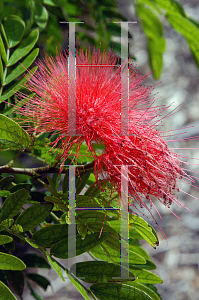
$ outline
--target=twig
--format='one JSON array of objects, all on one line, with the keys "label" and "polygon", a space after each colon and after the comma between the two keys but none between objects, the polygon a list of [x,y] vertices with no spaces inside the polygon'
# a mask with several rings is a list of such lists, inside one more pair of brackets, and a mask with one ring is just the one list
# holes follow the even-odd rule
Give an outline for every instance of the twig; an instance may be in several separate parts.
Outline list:
[{"label": "twig", "polygon": [[[32,168],[19,168],[11,167],[7,165],[5,165],[0,167],[0,174],[3,173],[16,174],[20,174],[27,175],[33,177],[41,177],[39,176],[43,174],[54,173],[60,173],[60,171],[58,168],[52,167],[49,165],[44,167]],[[79,166],[76,168],[80,171],[88,170],[93,168],[94,163],[93,162],[83,166]],[[64,168],[61,173],[66,173],[68,172],[68,168]]]}]

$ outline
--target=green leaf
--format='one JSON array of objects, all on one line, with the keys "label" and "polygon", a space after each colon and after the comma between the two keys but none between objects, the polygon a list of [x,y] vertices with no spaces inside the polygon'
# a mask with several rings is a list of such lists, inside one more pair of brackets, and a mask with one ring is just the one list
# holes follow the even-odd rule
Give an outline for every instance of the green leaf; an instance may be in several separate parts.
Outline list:
[{"label": "green leaf", "polygon": [[186,15],[184,11],[183,6],[178,2],[174,0],[166,0],[168,1],[160,0],[154,0],[154,1],[159,7],[167,12],[172,13],[179,13],[183,16],[185,17]]},{"label": "green leaf", "polygon": [[31,253],[27,254],[25,254],[21,256],[20,257],[21,260],[25,263],[28,268],[45,268],[49,269],[51,268],[47,261],[43,257],[33,253],[29,254]]},{"label": "green leaf", "polygon": [[37,249],[39,248],[38,245],[36,245],[33,241],[32,243],[32,239],[31,241],[28,237],[25,237],[26,242],[32,246],[33,247]]},{"label": "green leaf", "polygon": [[10,175],[0,180],[0,188],[2,189],[6,189],[10,186],[13,181],[14,177],[13,175]]},{"label": "green leaf", "polygon": [[7,62],[7,57],[6,52],[3,41],[1,35],[0,36],[0,55],[1,55],[3,60],[6,66]]},{"label": "green leaf", "polygon": [[148,270],[155,270],[156,268],[155,264],[148,260],[147,259],[145,264],[137,264],[131,265],[132,270],[134,268],[132,267],[137,267],[141,269]]},{"label": "green leaf", "polygon": [[61,224],[59,225],[51,225],[43,228],[35,232],[32,237],[33,241],[40,246],[45,247],[51,247],[53,243],[60,241],[68,237],[68,224]]},{"label": "green leaf", "polygon": [[17,300],[17,299],[7,286],[1,281],[0,282],[0,290],[1,300]]},{"label": "green leaf", "polygon": [[[120,239],[121,239],[120,235],[115,229],[111,227],[107,224],[103,224],[99,222],[90,222],[86,224],[90,231],[99,232],[100,235],[100,232],[103,225],[103,231],[108,232],[110,233],[110,237],[104,241],[105,244],[120,253],[122,247],[123,254],[125,251],[127,256],[128,255],[127,250],[123,248],[120,243]],[[139,263],[145,263],[145,259],[144,258],[140,256],[135,254]],[[123,246],[125,243],[125,247],[128,247],[128,245],[123,239]]]},{"label": "green leaf", "polygon": [[8,48],[11,48],[17,45],[20,41],[24,33],[25,28],[25,24],[23,20],[19,17],[16,15],[9,15],[4,18],[4,27],[7,38],[8,44]]},{"label": "green leaf", "polygon": [[39,48],[36,48],[23,60],[21,64],[20,64],[7,76],[5,81],[4,84],[5,85],[9,84],[12,81],[20,75],[24,73],[30,66],[34,61],[38,55],[39,51]]},{"label": "green leaf", "polygon": [[185,37],[194,56],[194,58],[197,64],[197,65],[199,69],[199,45],[198,40],[199,32],[199,28],[194,24],[186,18],[185,18],[179,14],[175,13],[167,13],[166,16],[167,19],[173,28],[180,33]]},{"label": "green leaf", "polygon": [[158,246],[159,244],[158,238],[156,233],[153,227],[145,221],[140,217],[135,215],[129,215],[130,223],[141,236],[153,247],[156,248],[155,246]]},{"label": "green leaf", "polygon": [[3,220],[0,224],[0,231],[1,231],[10,227],[11,227],[14,222],[14,219],[7,219]]},{"label": "green leaf", "polygon": [[0,235],[0,245],[1,245],[12,242],[13,240],[13,238],[9,236],[4,235]]},{"label": "green leaf", "polygon": [[47,289],[47,288],[50,284],[49,280],[45,278],[45,277],[38,274],[31,273],[27,273],[26,276],[30,279],[36,283],[45,290]]},{"label": "green leaf", "polygon": [[154,38],[148,38],[148,43],[149,59],[150,65],[152,70],[156,72],[153,73],[153,76],[157,79],[159,79],[162,73],[163,65],[163,53],[165,52],[166,46],[166,40],[162,37],[156,37],[158,38],[152,37]]},{"label": "green leaf", "polygon": [[43,3],[50,6],[61,6],[65,3],[63,1],[57,0],[43,0]]},{"label": "green leaf", "polygon": [[129,236],[134,239],[141,240],[139,239],[144,239],[134,228],[130,227],[129,230]]},{"label": "green leaf", "polygon": [[102,227],[102,224],[104,221],[105,220],[105,222],[110,221],[111,221],[111,218],[108,216],[107,215],[105,219],[105,212],[106,211],[102,212],[90,210],[80,210],[76,211],[76,218],[77,220],[81,220],[81,222],[85,223],[85,224],[89,222],[98,222],[101,226]]},{"label": "green leaf", "polygon": [[88,231],[87,227],[83,224],[79,223],[78,225],[77,223],[77,230],[78,232],[82,237],[83,240],[86,236],[88,232]]},{"label": "green leaf", "polygon": [[150,257],[148,253],[143,249],[139,243],[139,241],[137,240],[134,241],[131,237],[129,240],[129,249],[134,252],[135,252],[143,257],[148,260],[150,260]]},{"label": "green leaf", "polygon": [[189,21],[193,23],[198,29],[199,27],[199,23],[195,20],[190,17],[186,17]]},{"label": "green leaf", "polygon": [[[23,78],[19,81],[13,85],[1,95],[0,100],[0,101],[4,101],[9,98],[19,90],[22,88],[23,84],[27,82],[31,77],[37,69],[39,67],[35,66],[36,67],[32,68],[26,76],[27,77]],[[17,104],[16,107],[19,106],[19,107],[21,106]],[[28,99],[29,99],[28,95],[27,98]],[[24,103],[25,103],[25,99],[24,102],[22,101]],[[9,114],[9,113],[10,112],[6,113]],[[19,102],[21,103],[21,101]]]},{"label": "green leaf", "polygon": [[[33,93],[29,95],[26,95],[26,98],[23,99],[19,101],[12,107],[10,106],[8,110],[5,113],[4,111],[4,115],[8,115],[18,111],[20,107],[22,107],[24,105],[33,98],[35,94]],[[26,78],[21,79],[23,80]]]},{"label": "green leaf", "polygon": [[34,229],[37,226],[42,222],[44,221],[51,211],[53,207],[53,205],[51,204],[45,203],[41,205],[40,203],[30,207],[20,214],[17,219],[15,223],[16,224],[20,224],[23,228],[24,232],[30,230]]},{"label": "green leaf", "polygon": [[54,173],[52,179],[54,183],[54,184],[56,191],[59,187],[61,176],[63,174]]},{"label": "green leaf", "polygon": [[58,193],[57,192],[54,185],[52,178],[49,176],[47,176],[47,179],[50,185],[50,186],[49,188],[46,184],[45,186],[51,193],[54,197],[62,198],[60,197],[62,196]]},{"label": "green leaf", "polygon": [[[103,225],[103,231],[109,232],[110,234],[114,236],[119,240],[120,238],[119,232],[118,234],[117,231],[113,228],[107,224],[104,224],[104,226],[101,222],[89,222],[87,225],[90,230],[94,232],[98,232],[100,233],[102,226]],[[104,221],[103,219],[102,221]]]},{"label": "green leaf", "polygon": [[149,0],[137,0],[138,4],[140,4],[150,6],[154,9],[159,13],[161,13],[161,11],[157,4],[153,1]]},{"label": "green leaf", "polygon": [[26,39],[21,42],[18,48],[14,51],[9,60],[7,66],[11,66],[21,59],[23,57],[29,53],[30,51],[34,46],[37,41],[39,36],[39,32],[38,29],[34,29]]},{"label": "green leaf", "polygon": [[92,186],[89,187],[84,194],[84,196],[97,197],[98,195],[98,193],[99,195],[101,191],[96,187],[92,185]]},{"label": "green leaf", "polygon": [[40,30],[42,30],[46,27],[48,20],[48,12],[46,8],[42,5],[39,3],[37,3],[36,7],[35,5],[35,10],[34,19],[36,23],[39,27]]},{"label": "green leaf", "polygon": [[0,252],[0,269],[5,270],[16,270],[21,271],[25,269],[26,267],[26,266],[23,262],[23,261],[16,257],[12,255]]},{"label": "green leaf", "polygon": [[[74,238],[76,237],[76,254],[74,253],[75,256],[77,256],[81,254],[90,250],[97,245],[101,244],[103,241],[109,237],[109,233],[105,232],[102,232],[100,239],[99,237],[99,233],[95,233],[87,235],[83,241],[81,235],[77,234]],[[66,238],[61,241],[56,243],[51,247],[50,251],[51,255],[52,255],[59,258],[64,258],[64,259],[68,258],[68,238]]]},{"label": "green leaf", "polygon": [[7,198],[3,204],[1,211],[0,218],[0,222],[6,219],[11,219],[18,214],[18,213],[28,198],[29,194],[29,191],[25,189],[20,189],[22,190],[17,191],[9,196]]},{"label": "green leaf", "polygon": [[68,191],[68,171],[64,176],[64,178],[62,184],[62,191],[63,193],[67,193]]},{"label": "green leaf", "polygon": [[[116,265],[115,264],[102,261],[85,261],[87,262],[83,262],[77,263],[72,265],[70,271],[73,273],[77,272],[76,273],[77,278],[78,277],[82,277],[82,280],[86,282],[93,283],[99,282],[116,281],[123,281],[128,279],[122,279],[124,278],[119,279],[113,278],[116,277],[120,277],[120,266]],[[127,280],[134,280],[135,276],[131,273],[129,273],[129,277],[132,277]]]},{"label": "green leaf", "polygon": [[12,227],[13,232],[15,233],[19,233],[23,232],[23,230],[22,226],[18,224],[14,224]]},{"label": "green leaf", "polygon": [[49,262],[53,268],[62,280],[65,282],[65,280],[62,273],[61,269],[59,265],[56,261],[56,260],[53,259],[47,251],[46,250],[46,255],[49,261]]},{"label": "green leaf", "polygon": [[76,193],[79,194],[80,194],[80,193],[87,183],[88,180],[90,176],[91,171],[87,171],[80,175],[81,176],[77,178],[76,183]]},{"label": "green leaf", "polygon": [[26,183],[21,183],[17,184],[8,190],[12,193],[13,193],[17,191],[18,190],[25,188],[25,189],[29,189],[29,191],[32,187],[32,184]]},{"label": "green leaf", "polygon": [[11,145],[15,145],[16,146],[20,149],[24,146],[26,147],[32,145],[33,143],[32,139],[30,137],[26,131],[17,123],[11,119],[1,114],[0,115],[0,143]]},{"label": "green leaf", "polygon": [[[104,260],[108,262],[113,262],[119,265],[120,265],[121,258],[120,260],[120,252],[119,254],[118,250],[115,250],[103,243],[103,249],[99,246],[93,248],[91,251],[92,254],[99,259]],[[127,255],[125,256],[122,255],[124,265],[125,263],[128,268],[128,263],[133,265],[134,264],[143,264],[143,267],[146,261],[143,257],[134,252],[130,250],[129,251],[129,260]]]},{"label": "green leaf", "polygon": [[6,197],[10,195],[10,192],[5,190],[0,190],[0,196],[2,197]]},{"label": "green leaf", "polygon": [[5,41],[6,45],[8,45],[8,41],[7,38],[4,27],[1,22],[0,26],[1,28],[1,32]]},{"label": "green leaf", "polygon": [[11,287],[15,292],[17,295],[21,296],[23,292],[24,286],[24,279],[23,272],[21,271],[10,271],[6,270],[8,271],[4,271],[5,276],[6,274],[6,279]]},{"label": "green leaf", "polygon": [[[138,264],[138,259],[136,258],[136,254],[132,253],[129,249],[129,261],[125,260],[126,256],[123,257],[123,261],[127,268],[137,277],[136,282],[145,283],[162,283],[162,280],[156,275],[142,268],[146,267],[143,263],[143,267],[139,267],[134,264]],[[101,260],[104,260],[108,262],[112,262],[120,266],[121,261],[120,256],[118,252],[105,245],[102,243],[103,247],[99,246],[98,246],[94,248],[90,251],[93,256]],[[127,262],[128,263],[130,264],[128,266]]]},{"label": "green leaf", "polygon": [[151,298],[149,299],[156,300],[161,300],[161,298],[151,289],[143,284],[131,281],[127,282],[124,283],[126,284],[136,288],[137,289],[143,292]]},{"label": "green leaf", "polygon": [[69,209],[67,204],[66,206],[62,201],[63,200],[52,196],[46,196],[44,199],[49,202],[53,203],[57,206],[55,207],[59,209],[56,210],[61,210],[67,212],[68,212]]},{"label": "green leaf", "polygon": [[163,53],[165,52],[166,48],[166,42],[164,38],[163,37],[163,28],[162,24],[158,18],[150,9],[146,9],[144,5],[142,5],[138,4],[137,6],[136,4],[136,12],[141,21],[142,27],[144,32],[148,39],[148,47],[150,64],[153,71],[157,71],[153,73],[153,74],[156,79],[159,79],[161,75],[163,66]]},{"label": "green leaf", "polygon": [[84,207],[88,208],[99,207],[103,207],[103,200],[96,198],[83,195],[76,195],[76,207],[80,208],[84,208]]},{"label": "green leaf", "polygon": [[161,278],[155,274],[151,272],[147,271],[149,270],[142,269],[138,267],[132,266],[130,266],[130,271],[138,278],[135,281],[139,283],[154,284],[161,284],[163,282]]},{"label": "green leaf", "polygon": [[128,299],[135,300],[141,299],[142,300],[146,300],[150,299],[151,300],[151,297],[146,294],[145,292],[141,291],[135,287],[130,286],[130,285],[115,283],[96,283],[92,285],[91,284],[90,288],[93,293],[101,300],[112,300],[119,299],[124,300]]},{"label": "green leaf", "polygon": [[0,58],[0,80],[1,86],[3,83],[3,66],[1,58],[1,55]]}]

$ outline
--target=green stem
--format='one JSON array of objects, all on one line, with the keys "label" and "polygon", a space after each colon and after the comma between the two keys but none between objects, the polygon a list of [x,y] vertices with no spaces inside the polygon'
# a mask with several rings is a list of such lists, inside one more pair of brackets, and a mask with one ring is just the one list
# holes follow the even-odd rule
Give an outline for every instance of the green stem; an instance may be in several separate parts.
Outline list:
[{"label": "green stem", "polygon": [[[83,285],[82,286],[87,292],[89,294],[96,300],[96,299],[91,290],[86,288],[81,282],[79,282],[78,278],[77,278],[65,267],[59,262],[55,259],[53,258],[54,261],[58,264],[60,268],[64,270],[66,272],[67,276],[70,275],[74,280],[78,280],[79,284]],[[17,233],[12,231],[11,229],[6,229],[6,231],[14,235],[25,242],[27,242],[24,237]],[[38,248],[37,249],[47,257],[46,253],[47,251],[43,248],[38,246]]]},{"label": "green stem", "polygon": [[[1,85],[0,93],[0,97],[2,94],[4,85],[7,73],[8,68],[6,64],[3,74],[3,81]],[[7,57],[7,61],[8,63],[10,53],[10,49],[8,47],[6,55]]]},{"label": "green stem", "polygon": [[74,280],[78,280],[78,281],[87,292],[89,294],[95,299],[96,299],[91,290],[86,288],[81,282],[79,282],[80,281],[76,278],[77,277],[73,275],[70,271],[71,270],[69,270],[60,263],[53,258],[60,267],[61,268],[66,272],[67,276],[70,275]]},{"label": "green stem", "polygon": [[60,223],[60,218],[59,218],[52,212],[50,212],[50,214],[55,221],[59,223]]}]

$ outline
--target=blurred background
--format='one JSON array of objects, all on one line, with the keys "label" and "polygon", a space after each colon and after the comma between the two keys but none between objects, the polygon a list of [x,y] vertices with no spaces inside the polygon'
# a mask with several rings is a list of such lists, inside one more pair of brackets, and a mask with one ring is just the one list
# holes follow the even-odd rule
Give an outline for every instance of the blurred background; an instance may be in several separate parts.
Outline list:
[{"label": "blurred background", "polygon": [[[42,1],[26,1],[37,13],[33,21],[40,30],[40,35],[38,43],[41,50],[44,49],[48,53],[56,54],[56,44],[59,48],[59,42],[66,49],[68,45],[68,25],[58,23],[65,20],[75,21],[80,20],[86,23],[77,26],[77,36],[83,48],[89,45],[99,47],[100,43],[102,49],[109,49],[112,45],[115,52],[120,56],[120,26],[111,24],[112,20],[137,21],[137,24],[129,24],[129,51],[140,73],[145,74],[157,68],[157,72],[148,76],[148,84],[153,85],[157,84],[154,90],[154,95],[158,98],[157,105],[168,105],[173,104],[168,111],[172,111],[179,104],[178,112],[163,120],[164,130],[170,130],[169,134],[174,136],[165,138],[169,140],[188,138],[199,135],[199,71],[185,37],[176,32],[167,21],[163,13],[159,17],[164,29],[158,38],[165,37],[166,41],[165,51],[155,48],[149,53],[149,36],[147,37],[147,25],[135,9],[135,4],[143,1],[118,0],[116,1],[61,1],[46,0]],[[157,268],[154,272],[162,278],[164,283],[158,286],[158,291],[163,300],[173,299],[178,300],[198,300],[199,282],[199,201],[193,197],[199,198],[199,181],[196,177],[194,187],[184,182],[180,183],[180,187],[185,193],[179,192],[178,199],[194,213],[192,213],[173,204],[171,209],[181,220],[174,216],[168,209],[157,203],[157,207],[162,216],[162,220],[154,213],[159,225],[167,237],[167,241],[163,235],[160,229],[155,223],[149,220],[158,233],[160,244],[155,250],[148,243],[143,243],[144,248],[148,251]],[[38,287],[38,292],[45,300],[84,299],[68,280],[64,284],[53,270],[40,272],[52,282],[52,291],[49,287],[45,293]],[[192,139],[185,141],[178,141],[168,144],[172,148],[192,148],[190,149],[176,150],[180,155],[184,156],[183,160],[188,163],[183,167],[188,169],[187,173],[199,178],[199,161],[199,143],[197,139]],[[177,2],[182,5],[187,16],[199,23],[199,5],[198,0],[181,0]],[[24,18],[29,13],[25,11],[25,7],[20,11],[20,1],[13,2],[11,0],[7,3],[12,3],[12,7],[4,6],[4,15],[8,14],[10,10]],[[7,158],[0,154],[0,164],[6,163]],[[28,290],[23,298],[29,300],[33,299]],[[36,166],[34,160],[27,163],[32,167]],[[78,260],[88,259],[87,254]],[[40,58],[43,58],[43,51],[40,51]],[[158,66],[156,61],[156,57],[160,58]],[[23,177],[18,177],[18,181],[23,181]]]}]

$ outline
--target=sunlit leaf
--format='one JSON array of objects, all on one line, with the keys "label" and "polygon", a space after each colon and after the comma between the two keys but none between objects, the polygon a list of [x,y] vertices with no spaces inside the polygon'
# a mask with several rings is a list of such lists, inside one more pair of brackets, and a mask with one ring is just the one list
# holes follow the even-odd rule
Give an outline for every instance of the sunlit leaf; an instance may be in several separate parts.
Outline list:
[{"label": "sunlit leaf", "polygon": [[136,7],[136,12],[141,21],[141,24],[144,32],[148,39],[148,43],[149,59],[152,70],[153,71],[157,71],[153,73],[153,74],[156,79],[160,78],[163,66],[163,54],[166,49],[166,42],[163,36],[163,27],[161,22],[157,16],[149,9],[145,8],[145,6],[143,5],[137,4]]},{"label": "sunlit leaf", "polygon": [[49,262],[53,268],[62,280],[65,281],[65,280],[62,273],[61,269],[59,265],[55,260],[55,259],[52,258],[48,252],[46,252],[46,255],[49,261]]},{"label": "sunlit leaf", "polygon": [[5,243],[9,243],[14,239],[12,237],[4,235],[0,235],[0,245],[7,244]]},{"label": "sunlit leaf", "polygon": [[23,57],[29,53],[30,51],[34,46],[37,41],[39,36],[39,32],[38,29],[34,29],[26,39],[22,41],[15,51],[14,51],[9,60],[7,66],[11,66],[21,59]]},{"label": "sunlit leaf", "polygon": [[[28,74],[26,74],[26,77],[21,79],[21,80],[16,83],[13,85],[1,95],[0,100],[0,101],[4,101],[13,95],[19,90],[22,88],[23,84],[27,82],[37,69],[39,67],[35,66],[37,67],[32,68]],[[20,105],[21,104],[17,105],[13,108],[16,110],[17,106],[20,107]],[[25,100],[23,101],[22,101],[22,105],[26,102]],[[27,100],[27,102],[29,98],[27,95]],[[8,112],[5,114],[9,114],[9,110]],[[21,103],[20,101],[19,104],[20,103]]]},{"label": "sunlit leaf", "polygon": [[7,57],[6,52],[3,41],[1,35],[0,36],[0,54],[2,57],[5,64],[7,64]]},{"label": "sunlit leaf", "polygon": [[129,215],[130,217],[130,225],[132,225],[139,234],[150,244],[155,248],[159,243],[157,235],[153,227],[140,217],[135,215]]},{"label": "sunlit leaf", "polygon": [[32,140],[26,131],[17,123],[11,119],[1,114],[0,115],[0,143],[17,146],[20,150],[24,145],[25,147],[33,144]]},{"label": "sunlit leaf", "polygon": [[37,48],[30,53],[32,54],[30,54],[23,60],[21,64],[20,64],[7,76],[5,81],[4,84],[5,85],[9,84],[12,81],[20,75],[24,73],[30,66],[34,61],[36,57],[37,57],[39,52],[39,48]]},{"label": "sunlit leaf", "polygon": [[0,78],[1,86],[3,83],[3,63],[2,65],[1,55],[0,58]]},{"label": "sunlit leaf", "polygon": [[166,16],[167,19],[174,29],[176,30],[183,35],[186,39],[193,54],[193,55],[199,69],[199,45],[198,41],[199,33],[199,28],[194,24],[179,14],[173,13],[167,13]]},{"label": "sunlit leaf", "polygon": [[23,262],[23,261],[16,257],[12,255],[0,252],[0,269],[5,270],[18,270],[18,271],[23,270],[27,267],[26,266]]},{"label": "sunlit leaf", "polygon": [[19,17],[16,15],[9,15],[4,18],[4,27],[7,38],[8,43],[8,47],[11,48],[17,45],[20,41],[24,33],[25,28],[25,24],[23,20]]},{"label": "sunlit leaf", "polygon": [[1,281],[0,282],[0,290],[1,300],[17,300],[17,299],[7,286]]}]

